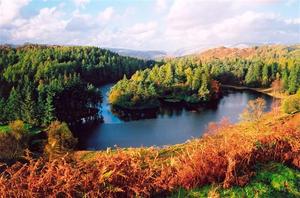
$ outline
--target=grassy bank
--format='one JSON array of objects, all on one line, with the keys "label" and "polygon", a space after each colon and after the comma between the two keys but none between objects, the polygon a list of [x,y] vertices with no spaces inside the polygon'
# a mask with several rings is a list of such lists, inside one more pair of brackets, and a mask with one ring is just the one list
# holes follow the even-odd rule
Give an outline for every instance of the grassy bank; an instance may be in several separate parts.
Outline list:
[{"label": "grassy bank", "polygon": [[278,92],[274,92],[272,88],[254,88],[243,86],[227,85],[222,84],[221,87],[225,88],[229,88],[239,90],[250,90],[258,92],[265,94],[266,94],[275,98],[280,99],[284,99],[289,95],[282,93]]},{"label": "grassy bank", "polygon": [[8,132],[10,129],[8,125],[0,125],[0,133],[3,132]]},{"label": "grassy bank", "polygon": [[242,187],[237,186],[226,189],[219,185],[210,185],[190,190],[186,190],[182,188],[170,196],[172,198],[183,198],[188,197],[192,198],[207,197],[230,197],[234,198],[245,197],[286,197],[284,198],[300,197],[300,171],[296,169],[288,167],[282,164],[278,163],[270,163],[261,165],[256,168],[256,175],[252,179],[246,186]]},{"label": "grassy bank", "polygon": [[[36,134],[40,133],[42,129],[39,127],[34,127],[28,124],[25,124],[24,126],[26,130],[28,130],[29,133],[33,135]],[[0,125],[0,133],[7,132],[9,132],[11,129],[9,125]]]}]

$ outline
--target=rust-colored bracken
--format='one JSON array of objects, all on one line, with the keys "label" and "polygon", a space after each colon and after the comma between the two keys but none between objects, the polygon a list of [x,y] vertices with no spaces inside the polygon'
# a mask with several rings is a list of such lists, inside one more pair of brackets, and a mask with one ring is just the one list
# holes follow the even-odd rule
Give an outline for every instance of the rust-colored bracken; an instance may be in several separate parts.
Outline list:
[{"label": "rust-colored bracken", "polygon": [[224,120],[219,124],[213,125],[206,135],[199,139],[192,140],[188,143],[164,148],[119,149],[100,152],[85,151],[73,153],[69,156],[56,159],[49,161],[45,159],[29,159],[27,163],[17,163],[8,167],[4,165],[0,168],[2,172],[0,176],[0,194],[4,197],[96,197],[129,197],[140,196],[147,197],[155,195],[165,195],[179,187],[188,189],[212,183],[222,183],[225,188],[234,185],[245,185],[254,173],[254,164],[272,161],[280,162],[300,168],[300,114],[286,116],[272,113],[263,116],[259,123],[246,122],[233,125]]}]

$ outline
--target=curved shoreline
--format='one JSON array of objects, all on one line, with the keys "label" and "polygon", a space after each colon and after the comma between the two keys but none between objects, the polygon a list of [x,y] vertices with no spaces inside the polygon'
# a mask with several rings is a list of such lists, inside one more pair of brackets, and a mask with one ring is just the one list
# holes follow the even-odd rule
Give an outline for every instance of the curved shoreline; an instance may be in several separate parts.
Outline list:
[{"label": "curved shoreline", "polygon": [[244,86],[240,86],[230,85],[221,84],[221,87],[224,88],[230,88],[238,90],[250,90],[265,94],[277,99],[283,99],[287,97],[287,95],[282,93],[277,93],[272,91],[272,88],[253,88]]}]

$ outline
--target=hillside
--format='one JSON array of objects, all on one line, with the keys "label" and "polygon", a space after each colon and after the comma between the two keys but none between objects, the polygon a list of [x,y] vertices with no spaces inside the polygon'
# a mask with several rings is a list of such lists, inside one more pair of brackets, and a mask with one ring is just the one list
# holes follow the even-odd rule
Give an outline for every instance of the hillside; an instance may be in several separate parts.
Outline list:
[{"label": "hillside", "polygon": [[132,57],[141,59],[150,60],[155,60],[163,58],[168,55],[167,54],[167,53],[163,51],[153,50],[136,50],[120,48],[106,48],[109,50],[119,54],[119,55]]},{"label": "hillside", "polygon": [[195,56],[202,60],[206,60],[215,59],[213,58],[223,59],[227,58],[229,59],[234,58],[238,58],[249,59],[257,57],[273,58],[284,57],[292,57],[290,56],[296,57],[300,60],[300,45],[287,46],[283,45],[264,45],[262,46],[257,46],[245,48],[234,48],[222,47],[210,49],[209,49],[193,56]]}]

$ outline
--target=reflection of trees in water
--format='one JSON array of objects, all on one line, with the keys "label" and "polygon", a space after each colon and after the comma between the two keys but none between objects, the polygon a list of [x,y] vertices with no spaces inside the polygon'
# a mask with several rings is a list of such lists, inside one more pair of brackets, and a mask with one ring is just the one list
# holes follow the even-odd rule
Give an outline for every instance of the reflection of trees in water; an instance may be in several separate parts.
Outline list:
[{"label": "reflection of trees in water", "polygon": [[159,114],[162,115],[166,115],[170,117],[172,117],[174,115],[181,115],[184,109],[184,105],[180,103],[175,103],[173,104],[162,104],[159,110]]},{"label": "reflection of trees in water", "polygon": [[77,149],[82,150],[80,149],[84,149],[88,148],[85,146],[87,145],[85,141],[90,139],[91,135],[93,135],[93,132],[98,128],[101,123],[103,123],[103,120],[99,119],[95,119],[97,120],[90,120],[86,122],[82,123],[83,122],[76,123],[69,126],[74,136],[75,137],[79,140],[77,145],[76,148]]},{"label": "reflection of trees in water", "polygon": [[116,107],[111,107],[111,112],[119,118],[124,121],[137,120],[144,119],[157,118],[158,115],[166,116],[170,117],[183,115],[182,114],[184,110],[198,112],[200,112],[206,109],[209,109],[216,110],[218,107],[219,100],[215,100],[217,101],[212,101],[208,103],[202,104],[191,104],[179,102],[177,103],[162,103],[159,108],[148,109],[140,110],[129,110]]},{"label": "reflection of trees in water", "polygon": [[128,110],[116,107],[111,107],[111,112],[121,119],[121,120],[125,121],[136,120],[145,119],[156,118],[157,116],[158,110],[157,108],[144,110]]}]

